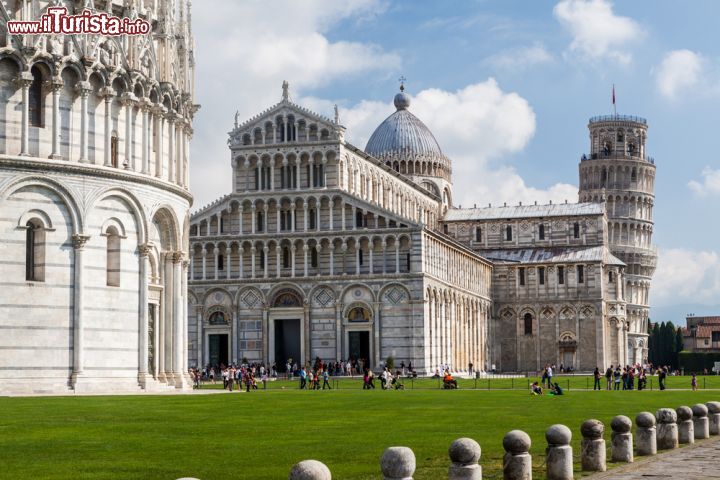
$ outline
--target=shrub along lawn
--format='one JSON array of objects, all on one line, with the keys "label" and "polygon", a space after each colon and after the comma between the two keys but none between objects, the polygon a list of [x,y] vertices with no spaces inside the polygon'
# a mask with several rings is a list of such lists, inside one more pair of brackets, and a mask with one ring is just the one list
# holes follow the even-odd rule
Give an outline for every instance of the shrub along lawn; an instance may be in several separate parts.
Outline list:
[{"label": "shrub along lawn", "polygon": [[380,479],[379,457],[387,446],[401,445],[413,448],[417,459],[416,479],[447,479],[447,448],[455,438],[468,436],[481,443],[484,479],[502,478],[502,438],[507,431],[520,428],[531,435],[535,478],[543,478],[544,430],[556,422],[571,427],[576,461],[579,461],[580,423],[589,418],[597,418],[606,423],[606,442],[610,437],[609,420],[620,413],[633,418],[640,411],[720,400],[720,392],[660,391],[605,392],[571,391],[568,395],[533,397],[524,391],[421,390],[392,391],[347,389],[313,392],[274,388],[249,393],[153,396],[0,398],[0,478],[105,479],[173,479],[189,475],[204,480],[225,479],[286,479],[290,468],[297,461],[311,458],[326,462],[337,479]]}]

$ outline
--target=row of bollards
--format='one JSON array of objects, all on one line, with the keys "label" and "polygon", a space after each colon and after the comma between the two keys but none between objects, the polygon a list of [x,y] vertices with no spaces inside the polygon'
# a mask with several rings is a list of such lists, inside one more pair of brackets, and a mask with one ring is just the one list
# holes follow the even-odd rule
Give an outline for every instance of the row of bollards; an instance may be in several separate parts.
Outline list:
[{"label": "row of bollards", "polygon": [[[655,413],[641,412],[635,418],[635,442],[633,442],[632,420],[626,416],[620,415],[611,420],[611,461],[616,462],[634,462],[633,444],[637,456],[651,456],[662,450],[676,449],[679,444],[692,444],[697,439],[705,439],[713,435],[720,435],[720,402],[711,402],[690,407],[682,406],[676,409],[662,408]],[[567,426],[558,424],[548,428],[545,434],[547,445],[545,458],[547,480],[573,480],[573,469],[572,432]],[[504,480],[532,480],[531,440],[528,434],[518,429],[507,433],[503,439],[504,454],[503,475]],[[481,447],[474,439],[461,438],[452,442],[448,451],[451,463],[449,467],[448,480],[482,480],[482,470],[480,465]],[[606,447],[604,436],[605,426],[600,420],[590,419],[581,424],[581,463],[583,471],[600,472],[607,470]],[[416,460],[413,451],[406,447],[390,447],[385,450],[380,460],[380,467],[384,480],[412,480],[416,467]],[[331,480],[332,476],[328,467],[317,460],[306,460],[293,465],[288,480]]]}]

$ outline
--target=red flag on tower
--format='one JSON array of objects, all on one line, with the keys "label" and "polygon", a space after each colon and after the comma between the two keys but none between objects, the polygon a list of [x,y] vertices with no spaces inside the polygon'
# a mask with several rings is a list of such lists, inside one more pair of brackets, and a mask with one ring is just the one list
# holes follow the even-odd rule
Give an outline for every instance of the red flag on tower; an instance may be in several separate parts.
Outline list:
[{"label": "red flag on tower", "polygon": [[615,116],[616,114],[617,116],[616,103],[615,87],[613,83],[612,94],[612,102]]},{"label": "red flag on tower", "polygon": [[612,102],[614,106],[616,104],[615,89],[614,85],[613,83],[612,94]]}]

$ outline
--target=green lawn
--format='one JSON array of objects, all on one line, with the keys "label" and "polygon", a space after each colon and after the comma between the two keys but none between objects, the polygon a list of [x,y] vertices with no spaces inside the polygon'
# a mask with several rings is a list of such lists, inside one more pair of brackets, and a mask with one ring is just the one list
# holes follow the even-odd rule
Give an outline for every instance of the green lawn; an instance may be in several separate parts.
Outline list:
[{"label": "green lawn", "polygon": [[[617,413],[634,417],[637,412],[720,399],[720,392],[658,391],[607,392],[573,391],[562,397],[532,397],[523,390],[465,390],[447,391],[428,389],[397,391],[364,391],[353,388],[317,392],[299,391],[295,388],[273,388],[240,394],[149,396],[0,398],[0,478],[105,479],[173,479],[189,475],[205,480],[228,478],[259,479],[286,479],[291,465],[300,460],[314,458],[327,463],[336,479],[380,479],[378,460],[385,447],[399,444],[413,448],[418,466],[415,479],[446,479],[448,463],[447,448],[453,439],[464,436],[476,439],[482,446],[484,479],[501,478],[502,438],[508,430],[519,428],[528,432],[533,440],[535,478],[543,478],[544,429],[555,423],[564,423],[573,430],[576,461],[579,460],[579,425],[587,418],[597,418],[607,423]],[[609,441],[609,426],[604,437]]]}]

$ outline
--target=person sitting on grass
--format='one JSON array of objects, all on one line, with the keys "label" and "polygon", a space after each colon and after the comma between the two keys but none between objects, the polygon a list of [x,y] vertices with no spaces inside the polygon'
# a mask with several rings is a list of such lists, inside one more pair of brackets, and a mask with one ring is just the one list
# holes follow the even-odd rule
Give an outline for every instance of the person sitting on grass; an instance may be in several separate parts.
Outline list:
[{"label": "person sitting on grass", "polygon": [[394,376],[392,376],[391,384],[394,386],[395,390],[404,390],[404,386],[401,382],[401,371],[398,370]]},{"label": "person sitting on grass", "polygon": [[539,384],[539,382],[535,381],[531,386],[531,395],[542,395],[542,388]]},{"label": "person sitting on grass", "polygon": [[443,379],[443,387],[447,389],[457,389],[458,387],[457,382],[452,376],[449,371],[450,370],[445,370],[445,373]]},{"label": "person sitting on grass", "polygon": [[557,396],[565,394],[564,393],[563,389],[560,387],[558,383],[554,383],[551,387],[549,394],[549,395],[553,395]]}]

